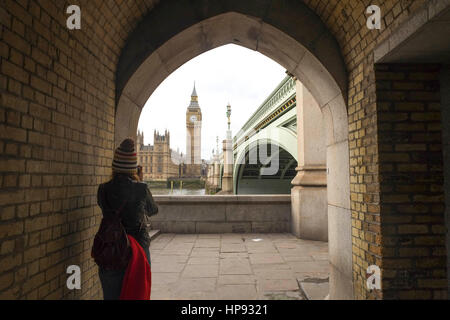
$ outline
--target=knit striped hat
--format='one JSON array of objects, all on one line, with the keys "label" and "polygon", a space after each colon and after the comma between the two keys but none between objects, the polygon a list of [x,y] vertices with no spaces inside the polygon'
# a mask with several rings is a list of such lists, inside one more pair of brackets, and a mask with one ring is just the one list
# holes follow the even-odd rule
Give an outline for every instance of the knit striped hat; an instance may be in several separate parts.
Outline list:
[{"label": "knit striped hat", "polygon": [[112,171],[119,173],[126,173],[131,174],[136,173],[137,167],[137,155],[134,148],[134,141],[131,139],[125,139],[115,151],[113,160],[112,165]]}]

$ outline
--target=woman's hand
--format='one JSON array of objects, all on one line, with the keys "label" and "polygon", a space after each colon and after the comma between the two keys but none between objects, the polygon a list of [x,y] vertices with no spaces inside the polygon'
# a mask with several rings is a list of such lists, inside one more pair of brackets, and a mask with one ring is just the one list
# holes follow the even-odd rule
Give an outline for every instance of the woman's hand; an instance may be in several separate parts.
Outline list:
[{"label": "woman's hand", "polygon": [[143,170],[142,166],[138,165],[137,168],[137,175],[139,179],[139,181],[141,181],[142,183],[143,179]]}]

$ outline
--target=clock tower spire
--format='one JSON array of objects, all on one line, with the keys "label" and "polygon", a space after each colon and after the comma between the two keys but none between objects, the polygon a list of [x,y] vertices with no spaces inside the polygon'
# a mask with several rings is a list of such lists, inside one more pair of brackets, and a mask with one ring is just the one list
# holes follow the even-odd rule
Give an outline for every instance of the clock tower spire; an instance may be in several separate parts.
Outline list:
[{"label": "clock tower spire", "polygon": [[188,165],[187,172],[190,176],[201,176],[201,162],[202,164],[201,155],[201,133],[202,115],[198,99],[195,82],[194,83],[194,87],[191,96],[191,100],[186,112],[186,160]]}]

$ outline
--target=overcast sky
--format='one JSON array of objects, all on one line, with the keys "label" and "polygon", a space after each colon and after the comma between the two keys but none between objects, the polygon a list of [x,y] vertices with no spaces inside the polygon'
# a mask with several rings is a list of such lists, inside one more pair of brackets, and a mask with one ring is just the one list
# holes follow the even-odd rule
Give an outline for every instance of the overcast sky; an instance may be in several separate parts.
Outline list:
[{"label": "overcast sky", "polygon": [[233,136],[238,132],[253,113],[275,88],[286,75],[284,68],[274,61],[255,51],[236,45],[230,44],[212,50],[200,55],[184,64],[161,83],[151,96],[145,105],[139,120],[138,129],[144,132],[144,144],[153,144],[153,133],[155,129],[162,133],[166,128],[171,132],[171,148],[185,153],[186,143],[186,129],[185,120],[186,113],[195,80],[198,97],[203,119],[202,124],[202,159],[210,159],[212,150],[216,145],[216,135],[221,142],[225,137],[227,128],[226,107],[229,101],[232,107],[231,124]]}]

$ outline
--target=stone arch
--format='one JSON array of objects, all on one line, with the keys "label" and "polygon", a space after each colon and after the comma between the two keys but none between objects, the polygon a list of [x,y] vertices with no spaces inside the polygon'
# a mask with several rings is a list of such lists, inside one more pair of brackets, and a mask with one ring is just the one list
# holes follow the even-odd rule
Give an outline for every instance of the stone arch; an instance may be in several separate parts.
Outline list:
[{"label": "stone arch", "polygon": [[277,127],[272,128],[264,129],[264,134],[258,133],[254,135],[240,145],[238,151],[235,156],[235,162],[233,168],[233,185],[235,189],[237,185],[237,180],[239,165],[246,154],[247,150],[251,147],[256,143],[264,143],[268,140],[289,152],[297,162],[297,139],[295,135],[289,130],[285,128]]},{"label": "stone arch", "polygon": [[327,173],[329,215],[334,215],[333,222],[329,229],[330,237],[330,261],[332,265],[332,276],[330,293],[332,298],[347,298],[352,296],[352,266],[349,164],[348,133],[348,122],[346,105],[347,87],[347,72],[338,43],[318,16],[302,2],[294,0],[276,1],[228,1],[224,3],[215,0],[206,2],[199,0],[167,0],[160,3],[145,16],[128,39],[123,49],[117,67],[116,82],[115,144],[119,143],[123,138],[136,135],[138,122],[141,110],[150,95],[167,76],[187,61],[202,53],[225,44],[234,43],[257,51],[271,58],[283,66],[307,87],[316,100],[323,113],[326,125],[327,147]]},{"label": "stone arch", "polygon": [[[262,163],[254,164],[253,166],[247,161],[240,161],[235,165],[233,177],[233,187],[237,194],[249,194],[245,191],[250,187],[254,190],[257,190],[257,194],[267,193],[265,194],[290,193],[290,184],[295,175],[295,173],[286,180],[286,171],[291,172],[296,166],[296,152],[289,151],[280,143],[276,141],[267,139],[263,139],[255,143],[248,144],[248,148],[244,148],[243,152],[240,152],[237,159],[242,160],[243,157],[247,157],[252,149],[262,145],[276,145],[275,154],[272,151],[269,158],[283,154],[280,158],[279,168],[276,174],[265,178],[259,175],[258,180],[258,184],[253,183],[254,181],[247,179],[243,181],[243,173],[251,167],[260,167]],[[267,147],[267,151],[271,150],[271,147]],[[244,182],[246,186],[242,186]]]},{"label": "stone arch", "polygon": [[166,77],[186,62],[202,53],[225,44],[234,43],[258,51],[282,65],[308,87],[322,107],[343,93],[347,93],[347,75],[344,62],[337,42],[317,15],[303,3],[293,0],[274,2],[266,1],[222,4],[218,1],[210,1],[207,7],[203,1],[180,1],[168,0],[161,3],[148,13],[132,33],[121,53],[116,72],[116,117],[115,142],[127,136],[134,136],[141,110],[151,94]]}]

